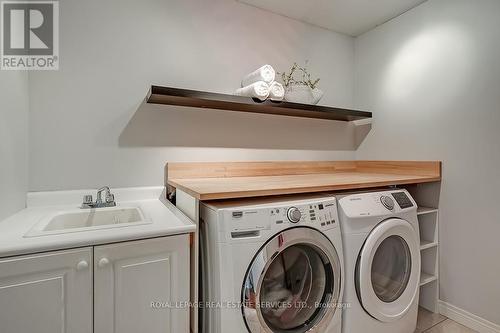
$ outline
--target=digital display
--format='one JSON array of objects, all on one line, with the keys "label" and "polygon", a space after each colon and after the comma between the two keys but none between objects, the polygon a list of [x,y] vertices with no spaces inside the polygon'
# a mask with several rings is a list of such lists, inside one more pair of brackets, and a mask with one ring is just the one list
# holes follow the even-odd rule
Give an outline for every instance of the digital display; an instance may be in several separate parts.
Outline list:
[{"label": "digital display", "polygon": [[412,202],[406,194],[405,192],[394,192],[396,193],[392,193],[392,195],[402,210],[403,209],[413,207],[413,203]]}]

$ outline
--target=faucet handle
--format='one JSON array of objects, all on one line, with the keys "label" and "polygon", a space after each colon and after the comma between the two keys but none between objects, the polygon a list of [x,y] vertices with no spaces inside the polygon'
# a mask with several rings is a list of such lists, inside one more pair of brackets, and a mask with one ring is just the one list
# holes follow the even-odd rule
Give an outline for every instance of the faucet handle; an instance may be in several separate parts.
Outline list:
[{"label": "faucet handle", "polygon": [[115,201],[114,195],[110,193],[106,195],[105,199],[106,203],[114,203]]},{"label": "faucet handle", "polygon": [[92,195],[85,195],[83,198],[83,204],[87,204],[88,205],[93,203],[93,199]]}]

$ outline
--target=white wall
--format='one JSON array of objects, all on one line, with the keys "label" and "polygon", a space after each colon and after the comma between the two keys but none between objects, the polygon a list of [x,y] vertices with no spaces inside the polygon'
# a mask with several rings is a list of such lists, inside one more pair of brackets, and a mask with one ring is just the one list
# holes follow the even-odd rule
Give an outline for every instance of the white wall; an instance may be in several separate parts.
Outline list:
[{"label": "white wall", "polygon": [[28,119],[29,109],[28,86],[28,75],[24,72],[2,71],[0,73],[0,220],[24,208],[26,200],[26,194],[28,187]]},{"label": "white wall", "polygon": [[374,114],[374,122],[372,130],[355,155],[359,159],[415,159],[442,160],[444,164],[440,204],[440,275],[441,299],[500,325],[500,215],[498,193],[500,186],[500,108],[500,0],[431,0],[417,8],[357,39],[355,48],[356,58],[355,98],[357,106],[372,110]]},{"label": "white wall", "polygon": [[[281,70],[294,61],[311,60],[311,70],[322,78],[322,87],[326,93],[322,103],[343,106],[353,106],[353,39],[268,13],[230,0],[149,1],[90,1],[66,0],[61,2],[61,70],[56,72],[35,72],[30,75],[30,190],[47,190],[96,187],[101,185],[124,186],[162,184],[165,161],[319,159],[415,159],[444,160],[444,175],[441,199],[441,299],[500,324],[500,263],[498,259],[500,227],[496,190],[500,186],[499,162],[500,48],[500,3],[496,0],[433,0],[356,39],[356,106],[374,111],[373,129],[355,155],[356,139],[352,125],[337,122],[148,105],[141,103],[151,83],[230,93],[236,87],[242,75],[263,63],[271,63]],[[21,99],[27,92],[26,74],[1,72],[0,77],[1,90],[0,109],[0,172],[0,218],[24,206],[26,162],[27,101]]]},{"label": "white wall", "polygon": [[326,92],[322,103],[350,107],[353,101],[354,42],[351,38],[260,10],[232,0],[144,1],[129,0],[97,1],[66,0],[60,2],[60,70],[56,72],[34,72],[30,77],[31,102],[30,133],[31,155],[30,190],[48,190],[97,187],[106,184],[114,187],[163,184],[163,166],[167,161],[238,160],[325,160],[354,158],[355,141],[353,125],[339,122],[172,107],[148,105],[142,103],[151,84],[230,93],[237,87],[243,74],[269,62],[279,70],[287,69],[294,61],[310,60],[310,70],[321,77],[321,88]]}]

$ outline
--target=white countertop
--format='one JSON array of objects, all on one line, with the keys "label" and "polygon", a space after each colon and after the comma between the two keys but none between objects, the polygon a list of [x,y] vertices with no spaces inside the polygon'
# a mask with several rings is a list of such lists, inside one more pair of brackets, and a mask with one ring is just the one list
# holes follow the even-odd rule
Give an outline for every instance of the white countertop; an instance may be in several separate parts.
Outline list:
[{"label": "white countertop", "polygon": [[60,234],[29,237],[24,237],[35,225],[48,216],[62,211],[78,209],[85,194],[91,194],[95,196],[96,190],[59,191],[55,192],[34,192],[28,194],[27,203],[27,208],[0,222],[0,257],[4,257],[25,254],[64,249],[97,245],[148,238],[173,235],[193,232],[197,229],[195,224],[172,204],[166,200],[163,187],[145,187],[137,188],[112,189],[118,207],[138,206],[152,223],[120,228],[113,228],[76,232],[68,232]]}]

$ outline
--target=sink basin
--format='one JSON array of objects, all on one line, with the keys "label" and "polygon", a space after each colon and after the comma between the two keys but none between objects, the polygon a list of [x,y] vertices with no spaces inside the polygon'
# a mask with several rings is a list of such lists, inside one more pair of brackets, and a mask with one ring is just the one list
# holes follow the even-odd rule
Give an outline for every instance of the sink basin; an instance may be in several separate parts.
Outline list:
[{"label": "sink basin", "polygon": [[78,232],[112,228],[119,228],[152,223],[151,221],[145,218],[139,207],[112,207],[110,208],[84,209],[61,211],[44,218],[31,229],[24,237],[29,237],[49,235],[74,232]]}]

